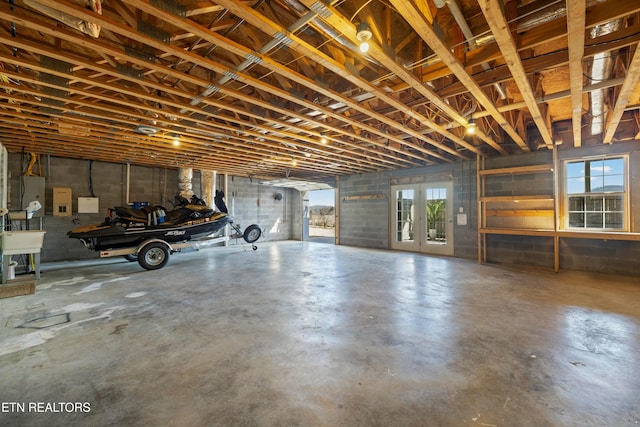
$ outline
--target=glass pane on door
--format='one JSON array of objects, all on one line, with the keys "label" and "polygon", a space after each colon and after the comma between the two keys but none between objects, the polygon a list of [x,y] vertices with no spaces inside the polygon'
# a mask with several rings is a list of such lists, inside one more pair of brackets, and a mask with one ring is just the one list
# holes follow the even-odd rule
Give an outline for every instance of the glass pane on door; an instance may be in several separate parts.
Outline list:
[{"label": "glass pane on door", "polygon": [[434,187],[425,189],[425,206],[426,210],[425,219],[425,242],[429,245],[445,245],[447,241],[447,214],[446,210],[447,190],[445,187]]},{"label": "glass pane on door", "polygon": [[395,228],[396,242],[414,242],[414,213],[415,197],[413,189],[403,189],[401,190],[396,190],[395,200],[396,200]]}]

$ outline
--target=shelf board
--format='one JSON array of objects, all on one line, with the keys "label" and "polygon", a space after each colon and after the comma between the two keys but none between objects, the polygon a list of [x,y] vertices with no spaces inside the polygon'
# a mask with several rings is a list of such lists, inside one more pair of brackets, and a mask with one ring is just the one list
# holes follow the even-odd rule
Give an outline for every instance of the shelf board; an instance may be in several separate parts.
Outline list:
[{"label": "shelf board", "polygon": [[558,231],[543,229],[502,228],[482,228],[478,231],[482,234],[522,235],[527,236],[557,236],[561,238],[593,239],[604,240],[637,241],[640,241],[640,233],[620,232],[604,232]]},{"label": "shelf board", "polygon": [[583,231],[557,231],[559,237],[566,238],[596,239],[609,240],[619,240],[636,241],[640,241],[640,233],[620,232],[605,232]]},{"label": "shelf board", "polygon": [[480,201],[485,202],[520,202],[543,201],[553,201],[554,199],[552,195],[520,195],[516,196],[485,196],[480,198]]},{"label": "shelf board", "polygon": [[552,209],[514,210],[516,209],[501,209],[499,210],[487,210],[486,215],[488,217],[511,217],[515,216],[538,217],[548,217],[554,215],[554,210]]},{"label": "shelf board", "polygon": [[478,231],[482,234],[490,234],[513,235],[536,236],[553,236],[557,234],[557,232],[553,230],[543,229],[529,229],[507,228],[482,228]]},{"label": "shelf board", "polygon": [[550,164],[543,164],[539,165],[524,166],[507,168],[488,169],[479,171],[480,176],[498,175],[521,174],[527,174],[540,173],[553,172],[553,166]]}]

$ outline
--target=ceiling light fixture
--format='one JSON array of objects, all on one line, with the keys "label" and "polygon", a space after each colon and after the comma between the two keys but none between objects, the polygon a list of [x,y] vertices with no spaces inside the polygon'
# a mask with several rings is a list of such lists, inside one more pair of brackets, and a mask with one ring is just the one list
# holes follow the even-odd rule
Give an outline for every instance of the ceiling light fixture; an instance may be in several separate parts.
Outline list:
[{"label": "ceiling light fixture", "polygon": [[477,127],[477,125],[474,120],[472,116],[468,121],[466,129],[467,134],[471,135],[475,134]]},{"label": "ceiling light fixture", "polygon": [[326,132],[321,132],[320,135],[321,135],[321,139],[320,140],[321,144],[327,144],[328,141],[326,136]]},{"label": "ceiling light fixture", "polygon": [[360,22],[357,27],[357,33],[356,37],[360,43],[359,47],[362,53],[366,53],[369,49],[369,41],[372,37],[372,33],[369,25],[365,22]]},{"label": "ceiling light fixture", "polygon": [[156,128],[152,126],[143,125],[139,125],[133,130],[137,133],[147,135],[152,135],[158,132],[159,129]]},{"label": "ceiling light fixture", "polygon": [[173,145],[175,146],[179,146],[180,144],[180,138],[179,134],[175,133],[171,136],[173,136]]}]

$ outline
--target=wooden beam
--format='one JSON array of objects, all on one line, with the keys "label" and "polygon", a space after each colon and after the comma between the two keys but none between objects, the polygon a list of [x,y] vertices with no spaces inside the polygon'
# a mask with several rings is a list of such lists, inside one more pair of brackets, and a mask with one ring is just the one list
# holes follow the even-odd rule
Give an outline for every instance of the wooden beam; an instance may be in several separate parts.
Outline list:
[{"label": "wooden beam", "polygon": [[343,201],[362,200],[367,200],[382,199],[386,198],[386,194],[363,194],[365,195],[361,195],[343,196],[342,199]]},{"label": "wooden beam", "polygon": [[625,80],[622,86],[614,107],[607,119],[605,133],[605,134],[602,142],[608,144],[613,142],[616,130],[619,124],[630,98],[640,79],[640,42],[636,48],[633,57],[629,66]]},{"label": "wooden beam", "polygon": [[567,18],[569,57],[570,86],[571,94],[572,116],[574,146],[581,147],[582,125],[583,95],[582,91],[583,83],[583,68],[582,63],[584,52],[586,4],[586,0],[567,0]]},{"label": "wooden beam", "polygon": [[[541,45],[552,43],[561,40],[566,40],[567,24],[565,20],[555,19],[518,35],[517,46],[519,51],[531,49]],[[598,3],[587,9],[585,29],[592,28],[597,25],[612,21],[626,15],[632,15],[640,12],[640,2],[610,1]],[[500,50],[495,44],[491,43],[467,53],[466,67],[474,67],[500,58]],[[423,81],[428,81],[448,75],[450,70],[442,63],[436,63],[425,68],[422,75]]]},{"label": "wooden beam", "polygon": [[[345,66],[312,46],[277,23],[268,19],[254,10],[232,0],[220,0],[216,2],[222,5],[232,13],[244,19],[248,23],[275,37],[279,34],[287,34],[290,41],[288,45],[290,49],[297,51],[364,90],[372,93],[385,102],[401,110],[407,110],[405,105],[393,97],[386,94],[382,89],[347,70]],[[270,59],[263,56],[261,66],[271,66],[273,70],[299,82],[321,94],[344,104],[393,128],[407,133],[439,150],[460,158],[467,158],[464,154],[448,146],[440,144],[432,139],[420,134],[385,116],[363,106],[359,103],[328,88],[325,88]],[[448,158],[435,151],[407,141],[400,143],[415,150],[449,163]],[[435,123],[431,123],[435,130],[446,134],[453,141],[471,151],[476,152],[477,148],[456,137]],[[349,22],[346,24],[341,21],[350,31],[349,38],[356,44],[355,26]],[[412,111],[406,111],[418,121],[423,122],[429,122],[427,118]],[[158,9],[152,8],[165,19],[173,21],[174,18]],[[133,0],[138,7],[147,9],[146,0]],[[383,138],[389,137],[374,130],[373,133],[377,134]],[[189,24],[193,27],[198,25],[194,23]]]},{"label": "wooden beam", "polygon": [[495,106],[451,51],[441,40],[434,30],[429,21],[413,3],[407,0],[391,0],[392,4],[396,9],[431,48],[434,52],[449,68],[476,99],[489,113],[509,135],[523,151],[530,151],[528,147],[522,138],[497,109]]},{"label": "wooden beam", "polygon": [[[386,93],[382,89],[358,76],[355,76],[344,67],[316,50],[310,50],[307,44],[292,35],[293,42],[290,47],[299,48],[301,52],[322,64],[364,90],[371,93],[384,102],[409,115],[418,122],[423,123],[462,147],[474,153],[480,153],[477,148],[451,133],[447,129],[412,110],[406,108],[406,105]],[[462,117],[434,92],[425,86],[401,64],[391,57],[379,46],[375,43],[371,43],[369,55],[399,77],[407,82],[420,94],[427,97],[447,114],[460,123],[466,123],[466,119]],[[335,9],[327,5],[329,16],[323,19],[357,46],[358,43],[355,26]],[[455,150],[409,128],[404,128],[404,132],[419,140],[424,141],[434,147],[461,158],[466,158],[466,156]],[[237,5],[231,0],[222,0],[218,2],[234,9],[234,13],[241,13],[244,11],[236,11]],[[397,129],[404,126],[400,123],[379,118],[379,120]],[[316,0],[301,0],[306,6],[312,8]],[[272,30],[282,30],[280,26],[275,26]],[[413,145],[414,149],[422,150],[423,148]],[[249,19],[246,15],[247,11],[242,16]]]},{"label": "wooden beam", "polygon": [[190,4],[187,9],[186,14],[187,17],[203,14],[222,11],[224,9],[218,5],[213,5],[209,2],[197,2],[194,4]]},{"label": "wooden beam", "polygon": [[550,131],[547,127],[526,74],[508,23],[503,15],[499,0],[479,0],[479,4],[500,49],[507,65],[521,93],[529,111],[546,145],[551,149],[553,145],[553,143]]},{"label": "wooden beam", "polygon": [[[270,20],[242,3],[229,0],[221,0],[217,2],[230,11],[268,34],[287,34],[292,41],[289,47],[298,49],[315,62],[329,68],[337,74],[363,85],[369,90],[385,96],[387,100],[403,105],[374,85],[350,74],[345,67],[292,34],[286,29]],[[303,86],[346,105],[381,122],[385,123],[396,129],[407,131],[402,125],[389,119],[383,115],[364,107],[359,103],[337,92],[319,85],[311,79],[282,65],[277,61],[264,55],[260,55],[261,65]],[[131,0],[130,3],[143,10],[179,27],[188,26],[193,33],[241,57],[258,54],[256,52],[211,31],[195,22],[177,17],[150,4],[149,0]],[[230,72],[238,75],[238,81],[276,94],[297,104],[304,104],[308,108],[314,110],[322,110],[326,115],[344,121],[346,117],[312,102],[307,102],[273,86],[268,85],[260,80],[224,66],[206,58],[191,59],[205,68],[214,66],[214,70],[222,74]],[[448,158],[436,151],[395,138],[403,145],[409,146],[418,152],[450,163]],[[440,149],[460,158],[466,158],[462,154],[446,146],[440,146],[429,138],[414,132],[416,137]],[[384,139],[394,139],[393,135],[382,133],[373,126],[367,126],[370,131]],[[169,47],[150,40],[149,42],[164,50]],[[173,50],[177,56],[183,56],[185,52]],[[403,155],[411,155],[411,153],[404,151]],[[430,163],[424,156],[421,160]],[[300,118],[308,121],[308,116]],[[77,14],[82,10],[75,8]],[[75,9],[69,9],[70,14]],[[140,33],[134,37],[141,37]],[[471,150],[476,148],[469,146]]]},{"label": "wooden beam", "polygon": [[[620,49],[627,46],[636,45],[640,40],[640,25],[634,25],[594,39],[585,39],[585,47],[583,60],[598,53]],[[529,74],[563,66],[569,63],[569,55],[568,49],[546,54],[541,56],[522,60],[526,73]],[[508,80],[511,76],[509,70],[504,67],[497,67],[495,70],[485,71],[474,76],[477,82],[481,87]],[[447,97],[458,95],[463,93],[467,90],[461,83],[457,82],[444,89],[439,91],[440,95]],[[562,50],[566,47],[562,45]]]},{"label": "wooden beam", "polygon": [[[401,162],[406,162],[405,157],[412,157],[421,161],[425,161],[423,157],[399,148],[395,148],[346,132],[343,128],[332,127],[314,120],[306,114],[295,115],[290,109],[280,108],[275,104],[249,97],[242,93],[226,87],[220,87],[220,94],[240,99],[250,99],[261,107],[279,111],[284,115],[297,117],[304,121],[337,133],[352,136],[369,145],[376,145],[384,151],[380,152],[384,157],[389,155],[386,151],[396,152],[395,159]],[[178,79],[189,82],[203,88],[207,87],[211,83],[192,75],[179,72],[169,67],[158,64],[151,64],[143,60],[127,55],[121,47],[117,48],[93,39],[85,39],[82,45],[98,52],[103,51],[120,58],[126,57],[128,61],[142,67],[148,67],[161,74],[173,76]],[[169,46],[136,32],[130,28],[122,26],[103,17],[95,16],[99,23],[110,28],[119,33],[131,38],[135,38],[157,48],[171,53],[184,60],[199,64],[205,68],[211,69],[213,62],[207,59],[202,58],[193,53],[175,47]],[[378,132],[379,136],[395,141],[401,145],[405,142],[391,134],[380,132],[372,126],[366,126],[342,116],[331,110],[312,103],[303,101],[283,90],[266,84],[258,80],[247,78],[246,82],[256,88],[299,104],[307,108],[320,111],[330,117],[352,124],[359,124],[374,133]],[[16,10],[7,15],[0,7],[0,18],[19,20],[20,23],[40,32],[53,35],[73,43],[78,36],[75,32],[61,28],[53,29],[24,15],[16,15]],[[69,62],[80,62],[87,68],[91,68],[91,63],[80,59],[60,58]],[[80,17],[89,12],[82,8],[71,8],[66,11],[78,13]],[[25,46],[25,51],[30,52],[38,49],[37,45]],[[210,97],[203,102],[210,105],[216,104]],[[229,109],[230,105],[218,104],[218,108]],[[14,43],[12,39],[8,39],[7,44],[22,42],[23,38]],[[297,128],[293,125],[282,122],[288,128]],[[127,79],[126,76],[114,74],[119,79]],[[218,72],[225,69],[221,67],[213,69]],[[341,141],[342,144],[349,146],[349,141]],[[298,128],[307,134],[309,129]],[[362,147],[354,144],[353,148],[362,149]],[[171,89],[162,87],[162,91]],[[0,34],[0,38],[6,37]],[[415,161],[409,161],[415,165]],[[265,129],[274,130],[270,127]],[[318,133],[315,137],[320,138]]]}]

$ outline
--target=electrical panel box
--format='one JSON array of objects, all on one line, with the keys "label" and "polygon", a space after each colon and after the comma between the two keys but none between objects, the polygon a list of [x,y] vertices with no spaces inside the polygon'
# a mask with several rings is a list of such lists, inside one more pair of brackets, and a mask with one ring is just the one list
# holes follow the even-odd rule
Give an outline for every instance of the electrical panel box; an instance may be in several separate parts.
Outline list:
[{"label": "electrical panel box", "polygon": [[78,213],[99,213],[99,198],[87,197],[78,197]]},{"label": "electrical panel box", "polygon": [[61,187],[53,187],[53,216],[72,216],[72,192],[71,188]]},{"label": "electrical panel box", "polygon": [[45,208],[45,178],[37,176],[22,176],[21,179],[23,188],[18,190],[21,192],[21,197],[22,203],[21,210],[27,210],[30,202],[37,201],[41,204],[41,208],[33,214],[33,217],[44,217]]}]

